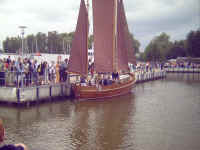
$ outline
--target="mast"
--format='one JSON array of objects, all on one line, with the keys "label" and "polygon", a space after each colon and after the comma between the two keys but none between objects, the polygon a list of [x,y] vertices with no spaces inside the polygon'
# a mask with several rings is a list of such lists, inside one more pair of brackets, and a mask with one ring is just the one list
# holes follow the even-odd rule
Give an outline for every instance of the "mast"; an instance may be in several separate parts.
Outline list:
[{"label": "mast", "polygon": [[117,31],[117,26],[116,28],[117,20],[117,2],[116,1],[118,0],[114,0],[114,6],[113,15],[114,13],[113,18],[113,68],[114,72],[117,71],[117,61],[116,57],[117,59],[116,46],[116,42],[117,44],[116,40],[117,36],[116,38],[117,34],[116,35]]},{"label": "mast", "polygon": [[87,9],[87,18],[88,22],[87,23],[87,45],[86,43],[87,47],[87,52],[86,56],[87,54],[87,58],[86,69],[87,67],[86,73],[88,76],[88,67],[89,69],[88,64],[89,64],[88,59],[88,44],[89,40],[88,42],[89,38],[88,40],[89,30],[89,0],[87,0],[87,5],[86,3],[87,7],[86,5]]}]

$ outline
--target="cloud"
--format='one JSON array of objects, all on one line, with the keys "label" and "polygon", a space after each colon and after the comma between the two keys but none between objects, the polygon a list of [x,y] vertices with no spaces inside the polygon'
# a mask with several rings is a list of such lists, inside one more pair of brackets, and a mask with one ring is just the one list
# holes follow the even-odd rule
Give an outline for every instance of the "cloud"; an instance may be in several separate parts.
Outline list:
[{"label": "cloud", "polygon": [[0,18],[2,18],[1,26],[3,29],[1,32],[0,36],[0,40],[2,40],[6,38],[6,36],[15,36],[19,34],[19,30],[17,26],[24,25],[28,27],[26,30],[26,34],[32,33],[43,32],[47,33],[49,31],[55,30],[59,32],[69,32],[74,30],[75,29],[76,19],[78,14],[79,2],[75,1],[69,1],[61,0],[59,2],[54,0],[50,1],[44,0],[43,1],[39,0],[29,1],[24,0],[18,1],[16,0],[8,1],[2,5],[0,5]]},{"label": "cloud", "polygon": [[0,4],[4,4],[6,1],[7,0],[0,0]]},{"label": "cloud", "polygon": [[198,28],[200,24],[199,19],[200,12],[198,7],[199,1],[197,0],[186,1],[168,0],[157,1],[155,0],[150,0],[146,3],[145,1],[133,1],[129,3],[125,3],[126,5],[127,15],[129,26],[130,31],[135,35],[137,39],[139,39],[142,44],[142,49],[146,48],[145,47],[150,41],[153,37],[161,33],[161,32],[165,32],[171,36],[172,40],[179,39],[184,39],[186,35],[190,30]]},{"label": "cloud", "polygon": [[[172,40],[184,39],[187,34],[190,30],[196,30],[200,25],[200,4],[199,0],[132,0],[124,0],[125,9],[130,30],[141,43],[141,48],[144,49],[147,44],[156,36],[162,32],[165,32],[170,35]],[[46,32],[55,30],[59,32],[69,32],[74,31],[76,24],[78,15],[78,11],[80,4],[80,0],[50,0],[52,1],[46,0],[0,0],[0,10],[1,26],[0,39],[1,41],[8,36],[16,36],[20,34],[18,26],[23,25],[27,26],[26,34],[35,34],[38,32]],[[92,22],[92,13],[90,8],[90,19]],[[90,7],[92,0],[90,0]]]}]

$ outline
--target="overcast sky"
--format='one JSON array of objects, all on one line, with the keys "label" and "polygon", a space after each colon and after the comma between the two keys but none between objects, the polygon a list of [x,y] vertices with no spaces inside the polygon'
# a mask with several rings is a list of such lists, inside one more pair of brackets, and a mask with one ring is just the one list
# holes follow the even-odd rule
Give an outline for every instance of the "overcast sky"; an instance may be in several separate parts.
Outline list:
[{"label": "overcast sky", "polygon": [[[141,52],[145,47],[152,39],[154,37],[158,35],[162,32],[166,32],[171,38],[171,40],[176,40],[185,39],[189,31],[193,30],[197,30],[200,26],[200,0],[124,0],[125,7],[129,29],[141,43]],[[39,32],[47,33],[49,31],[56,31],[60,33],[66,32],[70,32],[75,30],[80,2],[80,0],[0,0],[0,39],[1,43],[7,36],[18,36],[20,33],[19,25],[24,25],[28,27],[25,31],[25,34],[35,34]],[[91,19],[91,12],[90,17]]]}]

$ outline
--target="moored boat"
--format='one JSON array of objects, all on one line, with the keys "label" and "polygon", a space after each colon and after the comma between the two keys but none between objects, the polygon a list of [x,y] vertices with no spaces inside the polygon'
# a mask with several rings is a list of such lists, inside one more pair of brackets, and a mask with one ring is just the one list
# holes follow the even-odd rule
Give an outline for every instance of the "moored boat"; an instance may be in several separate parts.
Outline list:
[{"label": "moored boat", "polygon": [[[83,83],[79,82],[72,83],[74,94],[77,99],[95,99],[112,97],[126,94],[130,92],[132,88],[135,83],[135,77],[133,73],[130,73],[128,63],[129,63],[128,56],[128,52],[132,49],[130,41],[130,35],[127,24],[126,17],[122,0],[93,0],[93,13],[94,43],[94,76],[98,74],[106,74],[106,77],[95,79],[95,84],[90,85],[90,79]],[[78,74],[81,78],[88,79],[88,30],[89,26],[88,17],[88,9],[85,4],[84,0],[81,1],[78,20],[70,54],[68,71],[70,72]],[[110,84],[104,85],[98,81],[105,80],[111,80]],[[111,73],[118,74],[118,79],[110,79]]]},{"label": "moored boat", "polygon": [[122,80],[122,79],[115,82],[110,85],[85,85],[85,86],[80,83],[73,84],[72,87],[74,91],[74,93],[76,98],[81,100],[90,99],[100,99],[113,97],[127,94],[127,93],[131,92],[131,90],[133,86],[135,83],[135,78],[134,74],[130,74],[127,78]]}]

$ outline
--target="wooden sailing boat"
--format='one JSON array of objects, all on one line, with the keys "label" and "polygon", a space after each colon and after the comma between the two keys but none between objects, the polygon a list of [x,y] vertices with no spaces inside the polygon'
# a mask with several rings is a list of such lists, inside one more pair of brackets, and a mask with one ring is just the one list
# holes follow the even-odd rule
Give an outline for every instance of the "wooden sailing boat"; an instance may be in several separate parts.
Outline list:
[{"label": "wooden sailing boat", "polygon": [[[99,81],[94,85],[90,85],[87,83],[83,85],[79,82],[72,85],[76,98],[81,99],[96,99],[101,98],[112,97],[121,95],[129,93],[135,83],[135,78],[133,74],[129,73],[128,60],[128,49],[130,48],[129,37],[129,33],[124,10],[123,1],[121,0],[93,0],[93,13],[94,41],[94,69],[97,74],[102,73],[125,72],[123,75],[124,79],[121,74],[119,80],[112,81],[112,83],[108,85],[99,85]],[[88,11],[85,4],[84,0],[81,0],[79,15],[71,50],[68,69],[70,73],[71,72],[78,74],[83,77],[88,77],[88,28],[89,24],[88,19]]]}]

